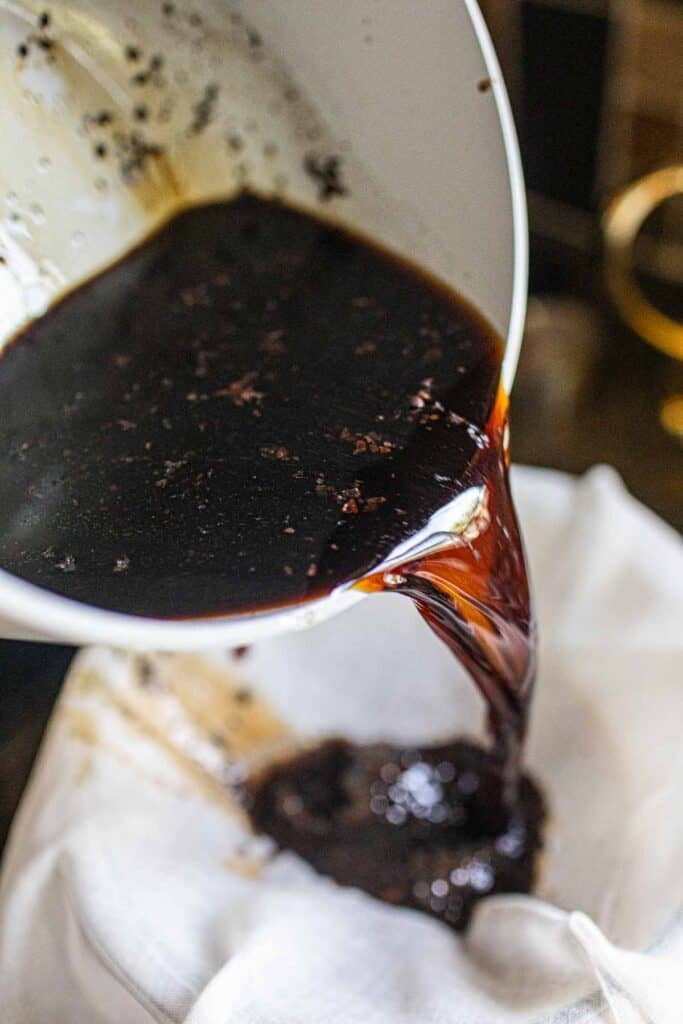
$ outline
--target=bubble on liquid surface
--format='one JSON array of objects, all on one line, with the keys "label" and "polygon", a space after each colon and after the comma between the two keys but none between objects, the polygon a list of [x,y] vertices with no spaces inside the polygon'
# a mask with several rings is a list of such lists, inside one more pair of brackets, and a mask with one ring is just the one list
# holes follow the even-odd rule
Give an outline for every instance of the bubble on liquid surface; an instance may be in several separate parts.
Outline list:
[{"label": "bubble on liquid surface", "polygon": [[482,861],[472,861],[469,867],[469,883],[472,888],[479,892],[488,892],[493,887],[495,880],[495,876],[491,866]]}]

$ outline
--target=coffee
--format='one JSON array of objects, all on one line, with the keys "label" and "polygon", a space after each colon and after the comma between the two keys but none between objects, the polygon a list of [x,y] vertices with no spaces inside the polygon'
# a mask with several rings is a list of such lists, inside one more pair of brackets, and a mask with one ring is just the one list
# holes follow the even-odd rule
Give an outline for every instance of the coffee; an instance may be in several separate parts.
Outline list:
[{"label": "coffee", "polygon": [[482,439],[497,387],[501,345],[474,312],[443,288],[371,246],[285,206],[246,196],[235,201],[187,210],[124,259],[59,302],[11,343],[0,360],[1,440],[10,455],[1,468],[0,564],[11,572],[65,596],[111,610],[158,617],[204,616],[263,610],[315,597],[367,573],[457,492]]},{"label": "coffee", "polygon": [[[533,628],[522,548],[506,481],[506,399],[499,385],[502,350],[498,337],[468,303],[436,280],[360,237],[280,203],[245,194],[234,200],[185,209],[124,258],[62,299],[9,344],[0,360],[0,441],[8,455],[0,467],[0,567],[60,595],[108,610],[164,618],[207,617],[259,612],[322,597],[341,585],[401,592],[414,600],[425,619],[466,665],[487,702],[505,817],[518,799],[519,756],[533,676]],[[387,557],[426,527],[433,512],[467,491],[473,502],[469,523],[430,553],[377,572]]]},{"label": "coffee", "polygon": [[342,740],[333,740],[248,780],[242,796],[257,829],[272,836],[281,847],[296,851],[322,873],[343,884],[360,888],[385,901],[426,911],[458,930],[466,926],[476,903],[482,896],[502,892],[528,892],[533,886],[537,854],[542,844],[544,805],[539,789],[528,777],[521,777],[512,803],[505,804],[500,760],[473,744],[459,741],[440,746],[417,749],[392,747],[386,744],[354,745]]}]

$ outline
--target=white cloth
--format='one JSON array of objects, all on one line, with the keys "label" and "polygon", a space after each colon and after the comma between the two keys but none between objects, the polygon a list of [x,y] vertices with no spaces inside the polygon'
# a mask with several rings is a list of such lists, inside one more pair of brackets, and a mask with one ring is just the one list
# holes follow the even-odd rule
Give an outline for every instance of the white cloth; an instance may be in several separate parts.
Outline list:
[{"label": "white cloth", "polygon": [[[369,598],[342,616],[308,632],[263,642],[239,662],[228,654],[151,656],[140,683],[140,657],[102,649],[82,652],[71,670],[11,834],[0,887],[0,1016],[5,1024],[186,1022],[190,1024],[510,1024],[514,1022],[675,1024],[683,1012],[682,840],[683,554],[678,536],[628,496],[612,471],[600,467],[579,481],[551,472],[515,469],[514,487],[528,546],[540,621],[540,673],[527,761],[547,792],[551,814],[541,880],[535,897],[493,897],[482,902],[465,939],[418,912],[394,908],[316,875],[304,862],[249,834],[225,790],[247,761],[263,757],[301,737],[338,733],[364,739],[436,740],[481,726],[477,694],[407,602],[393,595]],[[258,700],[239,702],[240,680],[254,687]]]}]

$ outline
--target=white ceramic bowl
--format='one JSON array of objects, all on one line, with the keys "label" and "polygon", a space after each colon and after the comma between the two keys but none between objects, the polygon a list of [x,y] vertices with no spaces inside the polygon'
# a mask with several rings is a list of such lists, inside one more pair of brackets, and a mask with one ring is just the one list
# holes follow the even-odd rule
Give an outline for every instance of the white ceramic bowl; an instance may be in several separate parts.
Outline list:
[{"label": "white ceramic bowl", "polygon": [[[25,321],[41,313],[55,296],[123,252],[178,204],[228,195],[246,182],[256,188],[276,189],[309,208],[317,203],[314,184],[302,169],[305,153],[340,154],[349,195],[329,212],[428,267],[475,303],[506,340],[502,382],[511,389],[522,335],[527,285],[527,227],[522,172],[508,100],[491,42],[475,0],[434,0],[419,6],[408,0],[257,0],[240,4],[240,16],[223,0],[195,3],[200,19],[163,15],[162,5],[102,0],[53,0],[46,36],[55,43],[47,50],[31,43],[29,57],[6,61],[0,68],[3,101],[0,162],[0,249],[8,260],[0,269],[0,347]],[[341,590],[320,601],[281,611],[201,621],[165,621],[117,614],[71,601],[0,572],[0,636],[82,643],[102,642],[133,648],[184,649],[239,645],[265,635],[312,625],[360,599],[359,591]],[[164,145],[164,158],[146,160],[141,173],[126,183],[114,162],[94,160],[93,151],[101,132],[95,117],[101,110],[115,110],[116,121]],[[0,6],[0,35],[5,53],[13,54],[35,32],[41,5],[15,2]],[[155,52],[165,61],[154,88],[154,125],[137,125],[129,119],[139,93],[132,79]],[[194,109],[211,82],[220,85],[219,101],[209,124],[198,134],[187,133]],[[464,514],[453,506],[440,510],[423,531],[423,538]],[[125,54],[130,45],[142,51],[137,62]],[[227,143],[238,135],[239,150]]]}]

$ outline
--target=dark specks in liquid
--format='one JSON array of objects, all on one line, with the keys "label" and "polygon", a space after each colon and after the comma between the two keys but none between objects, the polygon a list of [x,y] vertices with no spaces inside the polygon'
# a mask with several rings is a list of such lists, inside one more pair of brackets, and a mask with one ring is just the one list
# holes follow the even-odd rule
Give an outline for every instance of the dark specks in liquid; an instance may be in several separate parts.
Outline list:
[{"label": "dark specks in liquid", "polygon": [[[0,442],[8,455],[0,464],[0,567],[49,590],[109,610],[167,618],[219,616],[264,610],[321,597],[342,583],[405,594],[466,666],[487,703],[493,744],[490,754],[464,745],[418,752],[414,772],[400,751],[334,744],[259,778],[248,792],[256,825],[307,856],[319,869],[390,900],[429,909],[457,926],[465,922],[477,893],[529,888],[542,815],[539,793],[518,772],[533,675],[534,644],[524,560],[507,484],[505,442],[506,400],[498,385],[502,346],[475,311],[446,287],[367,242],[285,205],[245,194],[232,201],[187,209],[118,262],[61,300],[10,343],[0,359]],[[377,575],[382,560],[425,525],[434,511],[468,487],[482,495],[473,524],[446,549]],[[424,814],[412,800],[412,782],[428,794],[443,761],[460,781],[441,779],[442,797]],[[381,788],[383,765],[402,764],[399,788]],[[337,191],[339,166],[319,165],[321,187]],[[282,786],[299,795],[300,815],[286,811]],[[359,812],[353,819],[337,806],[339,795]],[[362,835],[378,856],[361,857]]]},{"label": "dark specks in liquid", "polygon": [[[496,396],[501,346],[474,313],[441,286],[358,239],[284,205],[245,195],[231,202],[188,209],[116,264],[65,297],[9,344],[0,359],[1,441],[11,455],[0,466],[0,566],[54,592],[110,610],[157,617],[208,616],[260,610],[312,598],[368,573],[400,542],[411,536],[462,485],[441,480],[464,481],[478,445],[465,424],[484,429]],[[80,569],[67,580],[40,553],[48,549],[73,554]],[[130,563],[125,575],[110,569],[125,553]],[[438,337],[442,358],[425,360]],[[307,573],[313,555],[319,570],[314,580]],[[293,575],[283,579],[284,564],[293,566]]]}]

